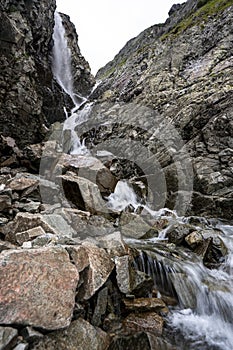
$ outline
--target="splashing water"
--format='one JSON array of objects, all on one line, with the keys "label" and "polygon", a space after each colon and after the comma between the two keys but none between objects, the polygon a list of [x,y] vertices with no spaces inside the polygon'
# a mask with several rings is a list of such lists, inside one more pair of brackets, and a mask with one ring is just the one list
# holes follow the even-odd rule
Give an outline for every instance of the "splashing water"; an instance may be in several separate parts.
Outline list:
[{"label": "splashing water", "polygon": [[126,180],[122,180],[117,183],[114,193],[110,194],[111,195],[107,198],[108,200],[109,207],[115,210],[120,211],[124,210],[125,209],[130,205],[136,210],[140,205],[138,201],[137,195],[135,193],[132,187],[128,184]]}]

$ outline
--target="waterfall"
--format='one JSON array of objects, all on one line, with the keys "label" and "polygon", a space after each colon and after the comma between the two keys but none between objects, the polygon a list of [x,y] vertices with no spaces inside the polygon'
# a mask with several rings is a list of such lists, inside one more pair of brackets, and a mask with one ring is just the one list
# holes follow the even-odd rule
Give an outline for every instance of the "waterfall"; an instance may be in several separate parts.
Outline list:
[{"label": "waterfall", "polygon": [[66,93],[71,97],[73,101],[74,94],[73,89],[73,78],[71,68],[71,50],[69,49],[65,33],[65,29],[63,25],[61,15],[57,12],[55,12],[55,25],[53,35],[54,46],[53,47],[53,61],[52,66],[53,74],[59,84]]},{"label": "waterfall", "polygon": [[74,104],[74,107],[71,111],[71,115],[69,118],[66,110],[65,110],[67,119],[64,124],[63,131],[63,139],[65,134],[69,131],[69,146],[67,147],[67,151],[72,154],[89,154],[89,153],[83,142],[81,142],[75,130],[76,126],[81,124],[82,122],[86,121],[88,115],[90,111],[90,104],[84,107],[83,111],[79,111],[79,108],[88,100],[75,91],[74,93],[73,82],[73,78],[71,64],[71,51],[68,45],[65,29],[62,22],[62,19],[59,13],[56,10],[55,15],[55,25],[53,35],[54,46],[53,47],[53,57],[52,68],[53,74],[58,83],[61,87],[71,98]]},{"label": "waterfall", "polygon": [[[165,209],[154,211],[146,204],[142,204],[135,193],[132,186],[124,179],[117,183],[115,190],[107,199],[110,208],[119,211],[125,210],[130,205],[136,213],[139,207],[156,219],[165,217],[169,224],[165,229],[161,230],[159,236],[150,240],[129,240],[128,244],[136,248],[141,252],[135,261],[136,268],[150,275],[153,279],[159,295],[163,294],[171,296],[178,300],[178,306],[172,308],[167,321],[171,329],[181,336],[184,340],[178,349],[215,350],[231,350],[233,342],[233,331],[232,327],[233,321],[233,279],[232,275],[233,261],[233,226],[218,224],[214,226],[220,230],[221,238],[228,248],[229,253],[224,262],[219,268],[209,269],[205,266],[199,257],[185,251],[177,257],[176,250],[172,251],[172,247],[166,247],[166,236],[169,225],[176,222],[185,224],[189,218],[179,218],[175,212]],[[90,154],[84,143],[80,140],[75,129],[89,118],[92,108],[92,104],[86,102],[85,98],[74,92],[71,64],[71,54],[60,15],[56,11],[55,16],[55,25],[53,37],[54,42],[53,55],[53,75],[62,88],[72,99],[74,106],[64,123],[63,132],[64,143],[67,143],[66,151],[72,154]],[[208,228],[213,228],[206,219],[201,224]]]},{"label": "waterfall", "polygon": [[148,274],[153,278],[156,288],[162,293],[168,294],[177,298],[179,302],[179,306],[171,310],[171,314],[168,318],[168,323],[173,331],[179,332],[185,341],[184,348],[209,350],[209,349],[222,350],[231,350],[233,342],[233,279],[232,272],[233,250],[233,226],[227,225],[218,225],[217,228],[222,230],[221,238],[227,243],[229,253],[224,262],[218,269],[209,269],[203,265],[202,261],[190,261],[190,259],[176,259],[172,257],[166,258],[160,255],[153,244],[140,242],[140,249],[144,249],[137,258],[135,262],[138,269]]}]

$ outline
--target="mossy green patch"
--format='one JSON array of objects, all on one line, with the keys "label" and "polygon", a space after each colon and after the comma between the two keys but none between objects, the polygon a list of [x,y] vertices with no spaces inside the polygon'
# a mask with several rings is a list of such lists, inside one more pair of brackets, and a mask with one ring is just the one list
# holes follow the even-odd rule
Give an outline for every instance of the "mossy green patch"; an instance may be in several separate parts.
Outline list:
[{"label": "mossy green patch", "polygon": [[222,13],[225,9],[233,5],[233,0],[199,0],[197,4],[197,8],[195,12],[193,12],[186,18],[181,21],[169,32],[165,34],[161,37],[161,40],[165,40],[169,37],[173,37],[178,35],[185,31],[186,29],[195,25],[200,25],[203,29],[203,22],[206,22],[209,16],[211,16]]}]

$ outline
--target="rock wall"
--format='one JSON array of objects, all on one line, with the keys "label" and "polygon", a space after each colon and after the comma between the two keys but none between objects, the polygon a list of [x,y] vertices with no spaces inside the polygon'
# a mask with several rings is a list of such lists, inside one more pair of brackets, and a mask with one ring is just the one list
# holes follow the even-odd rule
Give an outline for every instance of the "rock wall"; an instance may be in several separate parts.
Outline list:
[{"label": "rock wall", "polygon": [[[0,58],[1,72],[0,83],[1,87],[0,92],[1,111],[0,120],[0,132],[4,137],[9,136],[15,139],[18,146],[22,147],[27,144],[40,142],[44,137],[51,123],[64,119],[63,105],[71,106],[70,98],[64,93],[53,78],[51,67],[51,55],[53,43],[52,38],[54,23],[54,13],[56,6],[56,0],[43,1],[33,0],[32,1],[22,0],[18,1],[12,0],[7,1],[1,0],[0,4],[1,12]],[[82,93],[87,93],[93,83],[94,83],[88,67],[88,74],[84,78],[78,74],[79,81],[76,81],[76,88]],[[73,55],[77,65],[81,70],[80,65],[84,66],[82,74],[86,75],[86,68],[88,65],[81,55],[78,47],[75,47]],[[67,26],[74,29],[67,19]],[[72,44],[77,45],[76,37]]]},{"label": "rock wall", "polygon": [[[192,205],[189,212],[230,218],[232,214],[231,210],[233,202],[232,193],[233,180],[232,165],[233,146],[232,141],[233,131],[232,127],[233,107],[232,55],[233,49],[232,43],[233,33],[232,28],[233,10],[233,1],[205,1],[189,0],[185,3],[180,5],[174,5],[169,12],[170,16],[164,25],[159,24],[148,28],[137,37],[129,41],[114,59],[98,72],[97,76],[102,82],[92,99],[98,98],[98,102],[112,102],[132,103],[141,106],[146,106],[158,112],[162,119],[168,118],[173,124],[186,145],[193,162],[194,178],[194,191]],[[170,194],[167,202],[170,206],[178,189],[176,185],[177,177],[174,173],[174,161],[169,158],[165,151],[164,156],[158,158],[166,176]],[[146,117],[142,117],[142,124],[147,122]]]},{"label": "rock wall", "polygon": [[84,96],[90,95],[91,90],[95,83],[95,80],[91,73],[90,67],[88,63],[82,55],[78,43],[78,36],[74,24],[70,20],[69,16],[65,15],[66,14],[61,14],[63,24],[65,28],[68,42],[68,46],[70,47],[71,51],[71,59],[72,71],[74,82],[74,90]]}]

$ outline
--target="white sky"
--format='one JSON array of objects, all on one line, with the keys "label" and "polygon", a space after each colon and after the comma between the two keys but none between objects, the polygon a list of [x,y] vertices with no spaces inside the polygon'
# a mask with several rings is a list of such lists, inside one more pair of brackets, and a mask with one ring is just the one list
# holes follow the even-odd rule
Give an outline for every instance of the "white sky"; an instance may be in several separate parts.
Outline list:
[{"label": "white sky", "polygon": [[126,43],[127,41],[136,36],[142,31],[152,25],[165,22],[169,10],[174,3],[181,3],[185,1],[167,0],[157,1],[159,0],[97,0],[57,0],[57,7],[58,11],[68,14],[76,27],[79,38],[79,46],[83,55],[89,63],[94,74],[114,57]]}]

